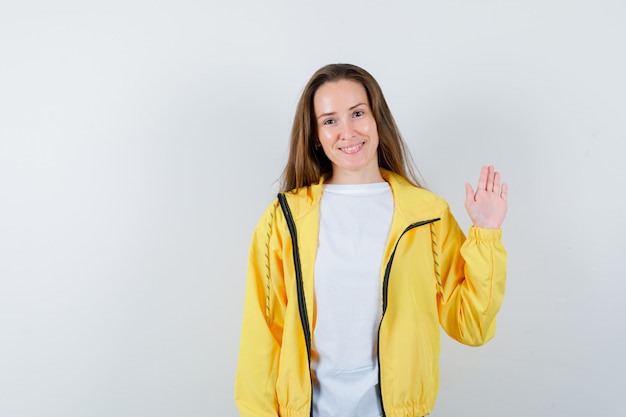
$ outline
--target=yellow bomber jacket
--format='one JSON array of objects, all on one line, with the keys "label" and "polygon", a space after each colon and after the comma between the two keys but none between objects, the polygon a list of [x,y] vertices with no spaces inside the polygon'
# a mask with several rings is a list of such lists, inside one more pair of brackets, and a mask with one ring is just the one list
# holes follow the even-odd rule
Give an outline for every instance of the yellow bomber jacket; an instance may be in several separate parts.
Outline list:
[{"label": "yellow bomber jacket", "polygon": [[[386,417],[404,417],[423,416],[432,412],[439,384],[440,326],[453,338],[464,344],[475,346],[484,344],[494,336],[497,313],[504,297],[507,254],[501,240],[501,230],[470,228],[467,240],[450,211],[446,202],[429,191],[415,187],[398,175],[382,170],[383,177],[390,185],[394,200],[394,215],[380,271],[383,313],[378,335],[379,375],[383,409]],[[254,231],[250,250],[239,355],[235,386],[235,400],[242,417],[311,417],[312,387],[310,363],[314,317],[314,273],[319,223],[319,207],[324,180],[317,184],[281,195],[268,208]],[[284,212],[290,212],[293,221],[290,225]]]}]

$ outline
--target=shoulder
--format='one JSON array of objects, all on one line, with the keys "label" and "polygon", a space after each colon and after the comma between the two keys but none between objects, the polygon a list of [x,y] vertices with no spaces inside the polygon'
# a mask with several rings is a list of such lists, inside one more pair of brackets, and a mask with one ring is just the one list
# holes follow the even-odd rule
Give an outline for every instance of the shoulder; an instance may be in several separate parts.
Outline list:
[{"label": "shoulder", "polygon": [[255,230],[255,234],[260,235],[264,235],[270,233],[275,226],[277,216],[280,209],[279,203],[277,198],[274,198],[270,204],[268,205],[258,221]]},{"label": "shoulder", "polygon": [[316,184],[315,185],[280,193],[269,203],[258,222],[256,228],[256,233],[273,233],[276,229],[287,228],[287,224],[284,210],[281,203],[281,198],[285,201],[290,212],[293,218],[297,219],[312,211],[312,209],[319,206],[319,196],[317,196]]},{"label": "shoulder", "polygon": [[[320,182],[312,185],[282,193],[294,219],[298,219],[318,209],[321,198],[323,186]],[[281,209],[280,205],[280,201],[278,201],[278,208]]]},{"label": "shoulder", "polygon": [[392,173],[385,173],[385,178],[391,186],[395,204],[399,210],[406,213],[412,218],[416,216],[425,217],[439,217],[449,209],[447,202],[442,198],[431,191],[416,186],[412,184],[399,175]]}]

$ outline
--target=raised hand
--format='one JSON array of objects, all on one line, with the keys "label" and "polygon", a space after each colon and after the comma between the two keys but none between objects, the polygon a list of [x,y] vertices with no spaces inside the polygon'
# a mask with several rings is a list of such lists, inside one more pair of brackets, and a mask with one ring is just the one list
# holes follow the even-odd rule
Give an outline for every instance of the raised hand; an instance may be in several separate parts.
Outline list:
[{"label": "raised hand", "polygon": [[507,209],[507,199],[508,187],[506,183],[500,184],[500,174],[494,171],[494,166],[483,166],[481,170],[477,188],[475,192],[470,183],[466,183],[466,196],[465,207],[474,226],[479,228],[494,229],[499,229],[501,226],[505,217]]}]

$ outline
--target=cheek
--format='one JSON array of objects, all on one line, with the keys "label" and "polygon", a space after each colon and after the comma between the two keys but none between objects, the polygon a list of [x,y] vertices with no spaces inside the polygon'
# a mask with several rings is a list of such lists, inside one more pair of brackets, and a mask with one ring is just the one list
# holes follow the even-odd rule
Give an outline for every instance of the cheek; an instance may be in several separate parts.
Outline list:
[{"label": "cheek", "polygon": [[333,141],[333,137],[332,133],[328,130],[327,129],[319,130],[318,137],[321,143],[330,143]]},{"label": "cheek", "polygon": [[368,133],[371,139],[376,143],[376,147],[378,147],[379,141],[379,137],[377,127],[375,123],[374,123],[369,126],[369,133]]},{"label": "cheek", "polygon": [[322,149],[326,150],[330,145],[330,141],[326,134],[323,132],[319,132],[318,135],[319,144],[321,145]]},{"label": "cheek", "polygon": [[367,121],[369,122],[363,124],[362,129],[365,133],[366,132],[371,135],[377,133],[377,126],[375,121],[371,120]]}]

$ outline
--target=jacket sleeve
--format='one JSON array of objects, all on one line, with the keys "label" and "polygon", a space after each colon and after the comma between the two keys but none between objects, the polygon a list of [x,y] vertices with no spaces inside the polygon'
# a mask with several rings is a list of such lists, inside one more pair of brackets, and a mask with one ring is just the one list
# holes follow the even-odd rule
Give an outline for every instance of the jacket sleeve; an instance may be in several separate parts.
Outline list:
[{"label": "jacket sleeve", "polygon": [[504,296],[506,273],[507,253],[501,241],[501,229],[494,230],[471,227],[467,240],[447,206],[439,222],[434,227],[433,231],[436,271],[439,285],[438,308],[440,323],[448,335],[466,345],[477,346],[485,344],[494,336],[496,327],[496,315],[500,308]]},{"label": "jacket sleeve", "polygon": [[286,303],[282,267],[281,237],[277,230],[276,223],[277,202],[268,208],[255,229],[250,246],[239,354],[235,385],[235,401],[242,417],[278,417],[278,406],[276,396],[276,383],[283,330],[283,320]]}]

